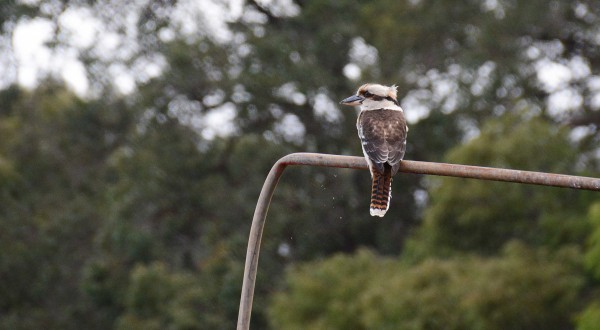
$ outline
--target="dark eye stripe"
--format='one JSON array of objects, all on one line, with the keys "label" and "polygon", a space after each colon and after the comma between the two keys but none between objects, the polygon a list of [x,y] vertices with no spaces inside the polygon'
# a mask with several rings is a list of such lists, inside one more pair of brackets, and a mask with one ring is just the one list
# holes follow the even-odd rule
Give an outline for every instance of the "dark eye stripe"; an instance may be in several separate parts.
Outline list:
[{"label": "dark eye stripe", "polygon": [[387,100],[391,101],[395,104],[399,106],[399,105],[398,101],[394,100],[393,98],[388,96],[389,97],[384,98]]},{"label": "dark eye stripe", "polygon": [[390,101],[399,106],[399,102],[395,100],[391,97],[390,96],[384,97],[376,95],[373,94],[368,91],[361,91],[359,94],[365,97],[370,98],[376,101],[380,101],[384,99]]}]

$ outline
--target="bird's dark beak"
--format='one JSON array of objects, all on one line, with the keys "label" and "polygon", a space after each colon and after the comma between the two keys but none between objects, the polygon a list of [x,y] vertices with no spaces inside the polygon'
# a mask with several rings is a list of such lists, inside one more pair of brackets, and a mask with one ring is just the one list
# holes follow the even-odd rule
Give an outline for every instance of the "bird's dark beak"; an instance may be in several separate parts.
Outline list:
[{"label": "bird's dark beak", "polygon": [[352,106],[360,105],[364,99],[365,98],[357,95],[353,95],[341,101],[340,104]]}]

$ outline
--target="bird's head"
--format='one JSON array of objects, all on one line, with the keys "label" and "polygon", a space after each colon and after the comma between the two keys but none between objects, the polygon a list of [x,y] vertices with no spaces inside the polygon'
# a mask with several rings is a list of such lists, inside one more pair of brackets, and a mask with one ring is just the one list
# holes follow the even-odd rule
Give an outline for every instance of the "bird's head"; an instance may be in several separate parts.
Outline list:
[{"label": "bird's head", "polygon": [[371,109],[392,108],[399,107],[397,99],[397,88],[395,85],[391,86],[386,86],[379,84],[368,83],[361,86],[355,94],[341,101],[340,103],[345,105],[354,106],[360,105],[365,110]]}]

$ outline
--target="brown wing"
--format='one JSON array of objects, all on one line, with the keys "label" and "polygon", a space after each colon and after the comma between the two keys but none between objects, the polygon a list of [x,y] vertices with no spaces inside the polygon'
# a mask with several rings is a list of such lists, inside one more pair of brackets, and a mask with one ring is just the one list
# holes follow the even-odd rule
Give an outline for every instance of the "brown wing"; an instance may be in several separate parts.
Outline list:
[{"label": "brown wing", "polygon": [[372,110],[362,111],[358,119],[357,126],[362,144],[363,150],[373,163],[375,168],[382,174],[384,171],[384,164],[389,164],[392,168],[392,174],[396,173],[398,169],[400,161],[403,159],[406,147],[407,128],[405,119],[402,111],[380,109],[382,110]]}]

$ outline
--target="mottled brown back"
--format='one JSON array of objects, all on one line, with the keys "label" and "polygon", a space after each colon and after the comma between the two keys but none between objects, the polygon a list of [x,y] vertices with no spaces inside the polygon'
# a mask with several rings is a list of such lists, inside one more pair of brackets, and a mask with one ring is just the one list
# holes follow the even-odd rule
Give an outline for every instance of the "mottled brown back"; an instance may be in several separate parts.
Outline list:
[{"label": "mottled brown back", "polygon": [[406,121],[402,111],[394,110],[381,109],[375,110],[362,111],[359,116],[357,123],[359,134],[364,152],[370,159],[378,172],[383,173],[385,163],[389,164],[392,169],[391,174],[394,175],[398,171],[399,164],[405,155],[407,130]]}]

